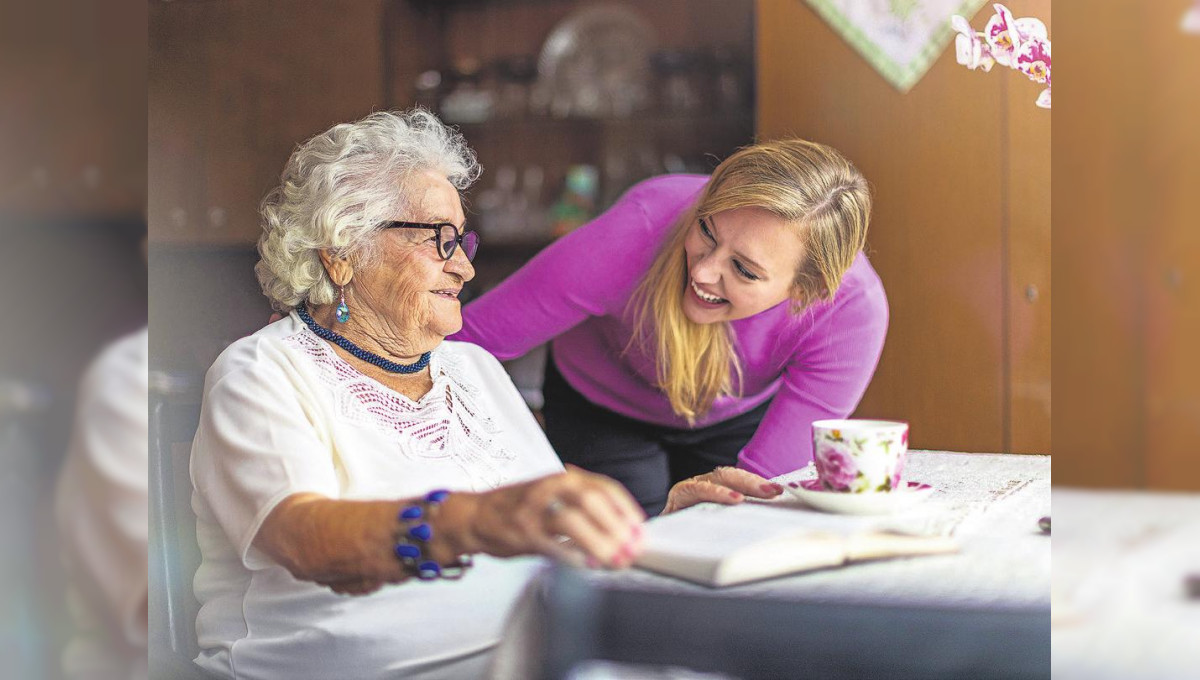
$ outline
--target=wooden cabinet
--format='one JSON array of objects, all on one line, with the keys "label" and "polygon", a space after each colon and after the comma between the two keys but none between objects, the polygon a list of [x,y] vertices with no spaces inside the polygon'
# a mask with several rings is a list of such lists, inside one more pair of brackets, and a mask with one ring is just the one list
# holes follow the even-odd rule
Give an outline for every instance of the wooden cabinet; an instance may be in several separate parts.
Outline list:
[{"label": "wooden cabinet", "polygon": [[1053,379],[1058,389],[1054,419],[1056,456],[1054,463],[1055,482],[1064,485],[1115,487],[1141,486],[1143,476],[1139,450],[1143,366],[1139,325],[1143,242],[1129,237],[1125,229],[1125,178],[1129,157],[1121,148],[1135,124],[1113,102],[1130,98],[1139,70],[1135,60],[1105,65],[1106,48],[1094,40],[1094,36],[1126,31],[1131,3],[1112,2],[1089,7],[1087,21],[1073,21],[1083,10],[1070,13],[1061,23],[1055,40],[1079,56],[1066,64],[1068,77],[1080,84],[1058,102],[1057,115],[1073,124],[1061,126],[1055,141],[1056,165],[1056,196],[1054,211],[1058,224],[1053,237],[1054,275],[1059,302],[1055,322]]},{"label": "wooden cabinet", "polygon": [[[1060,295],[1054,335],[1057,406],[1055,420],[1055,483],[1099,487],[1200,490],[1200,321],[1200,222],[1196,215],[1196,187],[1200,185],[1200,95],[1195,86],[1200,55],[1200,40],[1178,29],[1188,3],[1120,0],[1076,9],[1061,23],[1063,43],[1075,57],[1067,62],[1071,94],[1061,99],[1060,116],[1067,120],[1055,144],[1055,277]],[[1113,63],[1095,35],[1124,34],[1129,58]]]},{"label": "wooden cabinet", "polygon": [[[1051,198],[1051,112],[1031,105],[1041,88],[1018,74],[994,71],[990,74],[970,73],[996,80],[1004,93],[1003,153],[998,159],[1006,176],[1001,186],[1005,212],[1002,225],[1005,241],[1002,253],[1003,331],[1005,340],[1004,375],[1006,435],[1003,451],[1026,453],[1051,453],[1051,346],[1052,327]],[[1053,34],[1050,1],[1040,2],[1011,2],[1007,5],[1019,16],[1037,16]]]},{"label": "wooden cabinet", "polygon": [[[1050,112],[1034,107],[1037,86],[1001,68],[985,75],[956,65],[952,45],[908,94],[898,92],[802,1],[758,0],[758,129],[761,139],[798,135],[836,147],[854,161],[873,185],[876,201],[867,251],[886,288],[891,309],[889,334],[879,368],[857,415],[904,419],[911,422],[913,448],[1050,453]],[[1050,25],[1050,1],[1027,0],[1007,3],[1017,16],[1037,16]]]},{"label": "wooden cabinet", "polygon": [[[1147,204],[1135,207],[1134,214],[1146,211],[1147,258],[1144,276],[1146,291],[1145,355],[1146,359],[1145,414],[1145,484],[1151,488],[1200,491],[1200,237],[1196,197],[1200,181],[1200,90],[1196,86],[1200,64],[1200,37],[1177,30],[1181,8],[1174,3],[1156,3],[1152,9],[1142,9],[1148,73],[1154,73],[1154,87],[1146,93],[1147,135],[1144,180],[1147,184]],[[1141,220],[1133,225],[1136,233],[1142,225]]]},{"label": "wooden cabinet", "polygon": [[[482,233],[483,247],[468,294],[477,294],[496,284],[564,230],[552,228],[569,172],[595,177],[595,195],[586,213],[593,215],[608,207],[624,190],[641,179],[671,171],[710,172],[721,159],[753,140],[753,4],[751,0],[664,0],[660,2],[594,2],[587,0],[394,0],[386,6],[383,32],[387,106],[397,109],[423,103],[461,130],[486,171],[467,196],[468,221]],[[556,96],[545,89],[544,47],[553,39],[563,46],[564,25],[590,26],[571,35],[569,50],[596,55],[598,68],[580,70],[575,86],[603,88],[608,79],[634,81],[621,67],[640,68],[641,81],[649,86],[645,99],[625,112],[615,105],[582,112],[556,106]],[[604,51],[634,30],[644,30],[646,44],[637,44],[638,62],[622,65],[620,56]],[[488,111],[463,110],[463,91]],[[584,15],[607,12],[607,23],[583,21]]]},{"label": "wooden cabinet", "polygon": [[[19,3],[4,4],[0,19],[0,185],[0,232],[28,221],[70,221],[94,219],[123,222],[143,219],[146,195],[145,24],[145,3]],[[20,253],[20,249],[5,247],[7,253]]]},{"label": "wooden cabinet", "polygon": [[383,106],[383,64],[380,33],[384,0],[350,2],[245,1],[150,3],[148,99],[149,191],[148,217],[153,244],[252,245],[259,235],[258,205],[265,194],[275,184],[294,145],[338,122],[356,119]]},{"label": "wooden cabinet", "polygon": [[[477,199],[509,169],[518,173],[518,189],[531,167],[541,174],[540,204],[531,207],[544,212],[556,201],[571,166],[594,167],[598,180],[595,211],[601,210],[635,180],[670,170],[708,171],[737,147],[753,141],[753,0],[666,0],[654,3],[618,2],[614,4],[651,28],[647,53],[692,60],[677,66],[686,82],[703,89],[719,70],[694,60],[721,59],[741,90],[735,106],[716,106],[712,97],[696,98],[686,111],[661,107],[662,92],[652,88],[648,104],[624,116],[554,116],[552,111],[508,112],[470,121],[439,112],[441,100],[455,84],[452,75],[464,61],[476,64],[483,89],[495,95],[501,66],[522,57],[527,71],[534,66],[548,35],[565,19],[597,3],[580,0],[368,0],[361,2],[302,2],[298,0],[259,0],[243,2],[155,3],[150,4],[149,135],[150,200],[148,210],[152,244],[248,248],[259,236],[258,206],[296,144],[338,122],[354,120],[374,110],[428,105],[463,132],[486,171],[468,196],[468,217],[477,227],[488,222],[488,208]],[[547,228],[535,225],[499,236],[484,232],[486,253],[477,290],[492,284],[551,240]],[[431,71],[445,78],[433,102],[416,87],[420,75]]]}]

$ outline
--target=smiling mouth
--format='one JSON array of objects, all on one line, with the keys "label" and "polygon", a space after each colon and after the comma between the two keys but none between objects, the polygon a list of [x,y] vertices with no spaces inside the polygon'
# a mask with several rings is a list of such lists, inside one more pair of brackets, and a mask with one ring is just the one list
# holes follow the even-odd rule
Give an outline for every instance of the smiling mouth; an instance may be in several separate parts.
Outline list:
[{"label": "smiling mouth", "polygon": [[443,289],[439,290],[430,291],[434,294],[440,297],[457,300],[459,293],[461,289]]},{"label": "smiling mouth", "polygon": [[701,290],[693,279],[690,283],[692,289],[696,296],[702,301],[711,304],[720,304],[728,302],[726,299],[710,295]]}]

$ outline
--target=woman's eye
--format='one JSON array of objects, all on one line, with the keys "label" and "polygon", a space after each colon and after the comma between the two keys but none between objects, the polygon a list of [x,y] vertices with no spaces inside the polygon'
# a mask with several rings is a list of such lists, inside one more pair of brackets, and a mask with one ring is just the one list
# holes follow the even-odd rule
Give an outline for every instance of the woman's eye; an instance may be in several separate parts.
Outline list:
[{"label": "woman's eye", "polygon": [[710,240],[716,241],[715,239],[710,231],[706,222],[704,219],[699,219],[699,226],[702,234]]},{"label": "woman's eye", "polygon": [[733,263],[739,275],[749,280],[758,280],[759,277],[745,268],[740,262],[734,260]]}]

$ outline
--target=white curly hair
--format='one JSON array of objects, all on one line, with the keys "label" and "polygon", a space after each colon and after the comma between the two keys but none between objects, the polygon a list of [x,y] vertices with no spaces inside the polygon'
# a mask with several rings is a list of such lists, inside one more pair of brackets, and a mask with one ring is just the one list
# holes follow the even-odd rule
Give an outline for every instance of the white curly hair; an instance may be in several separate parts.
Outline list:
[{"label": "white curly hair", "polygon": [[268,193],[261,205],[263,233],[258,242],[259,261],[254,268],[263,292],[277,310],[285,314],[306,300],[316,305],[332,304],[337,293],[318,256],[323,249],[368,263],[379,225],[407,212],[406,180],[415,173],[430,170],[443,174],[460,192],[468,188],[483,171],[461,134],[443,124],[436,116],[420,107],[401,112],[376,112],[356,122],[339,124],[301,144],[290,157],[282,173],[279,185]]}]

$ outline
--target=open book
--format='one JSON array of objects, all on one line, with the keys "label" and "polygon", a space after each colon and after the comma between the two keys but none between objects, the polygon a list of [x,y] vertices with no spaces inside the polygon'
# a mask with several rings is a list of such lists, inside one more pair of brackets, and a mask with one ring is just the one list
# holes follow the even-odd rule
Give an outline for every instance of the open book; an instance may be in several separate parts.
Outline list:
[{"label": "open book", "polygon": [[653,520],[647,524],[642,554],[634,564],[638,567],[709,586],[720,587],[810,570],[840,566],[847,563],[888,558],[949,553],[957,551],[957,544],[948,537],[906,535],[879,530],[877,521],[870,518],[831,515],[766,504],[745,503],[735,506],[704,504]]}]

